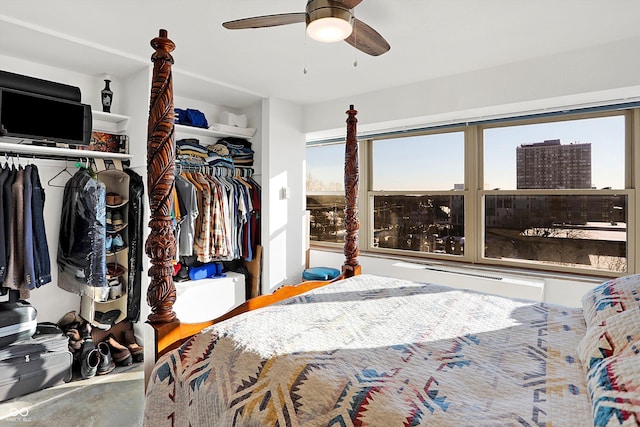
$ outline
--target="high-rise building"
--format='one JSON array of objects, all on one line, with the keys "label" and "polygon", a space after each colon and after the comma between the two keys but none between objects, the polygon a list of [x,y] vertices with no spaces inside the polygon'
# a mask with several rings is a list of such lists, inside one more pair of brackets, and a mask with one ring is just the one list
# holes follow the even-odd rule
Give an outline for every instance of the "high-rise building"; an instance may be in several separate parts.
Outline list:
[{"label": "high-rise building", "polygon": [[584,189],[592,187],[591,178],[591,143],[585,143],[561,144],[559,138],[538,143],[523,144],[516,148],[517,162],[517,189]]}]

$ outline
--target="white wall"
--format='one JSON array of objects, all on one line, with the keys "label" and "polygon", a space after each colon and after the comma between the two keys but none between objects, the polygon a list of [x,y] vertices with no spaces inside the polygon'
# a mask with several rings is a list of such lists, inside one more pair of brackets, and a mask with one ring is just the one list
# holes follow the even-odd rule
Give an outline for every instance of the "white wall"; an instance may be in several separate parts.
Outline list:
[{"label": "white wall", "polygon": [[332,101],[304,107],[303,129],[309,139],[320,139],[345,135],[345,112],[352,103],[358,111],[358,132],[364,133],[444,123],[457,123],[484,117],[560,109],[576,105],[606,102],[622,102],[633,99],[640,99],[640,74],[636,71],[640,66],[640,56],[635,54],[640,38],[624,40],[594,48],[504,65],[498,67],[411,84],[387,90],[342,98]]},{"label": "white wall", "polygon": [[262,205],[264,213],[262,219],[262,238],[264,249],[262,293],[269,293],[281,285],[299,283],[304,267],[304,242],[301,236],[305,211],[303,164],[305,157],[305,143],[304,136],[300,130],[302,116],[300,107],[288,102],[276,99],[265,99],[262,108],[263,117],[262,172]]}]

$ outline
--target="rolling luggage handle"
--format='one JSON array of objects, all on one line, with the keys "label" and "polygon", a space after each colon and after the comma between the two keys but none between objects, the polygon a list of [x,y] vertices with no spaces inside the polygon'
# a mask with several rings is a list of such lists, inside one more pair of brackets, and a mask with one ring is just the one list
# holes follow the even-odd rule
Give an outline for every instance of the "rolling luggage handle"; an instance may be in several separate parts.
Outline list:
[{"label": "rolling luggage handle", "polygon": [[15,342],[27,339],[33,336],[36,331],[37,323],[37,310],[26,301],[18,301],[16,302],[6,302],[0,303],[0,348],[4,347]]}]

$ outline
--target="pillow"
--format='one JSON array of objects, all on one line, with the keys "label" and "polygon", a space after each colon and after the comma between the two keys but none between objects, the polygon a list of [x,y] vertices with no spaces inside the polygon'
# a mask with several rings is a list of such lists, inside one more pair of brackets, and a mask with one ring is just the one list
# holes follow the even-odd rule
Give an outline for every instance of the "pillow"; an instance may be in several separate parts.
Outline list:
[{"label": "pillow", "polygon": [[636,307],[640,306],[640,274],[634,274],[613,279],[605,282],[585,294],[582,299],[582,303],[585,320],[588,327],[600,324],[603,320],[610,316],[624,311],[632,307]]},{"label": "pillow", "polygon": [[640,424],[640,340],[627,346],[620,354],[606,359],[591,370],[588,377],[588,387],[591,399],[594,419],[594,426],[635,426]]},{"label": "pillow", "polygon": [[596,325],[588,328],[585,336],[578,345],[577,349],[577,353],[583,365],[587,369],[593,369],[596,364],[608,357],[618,354],[628,346],[629,344],[640,340],[640,307],[635,307],[617,314],[613,315],[602,321],[600,325]]}]

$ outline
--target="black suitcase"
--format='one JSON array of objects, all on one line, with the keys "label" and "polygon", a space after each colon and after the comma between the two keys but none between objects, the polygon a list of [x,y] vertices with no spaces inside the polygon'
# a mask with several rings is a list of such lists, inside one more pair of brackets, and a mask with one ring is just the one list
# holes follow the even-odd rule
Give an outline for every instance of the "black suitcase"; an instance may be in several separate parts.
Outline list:
[{"label": "black suitcase", "polygon": [[26,301],[17,301],[15,302],[4,302],[0,303],[0,349],[12,343],[27,339],[33,336],[36,331],[37,321],[37,310]]},{"label": "black suitcase", "polygon": [[72,367],[73,357],[68,348],[68,339],[56,325],[44,323],[37,325],[36,332],[32,338],[11,344],[0,350],[0,401],[6,400],[72,380]]}]

